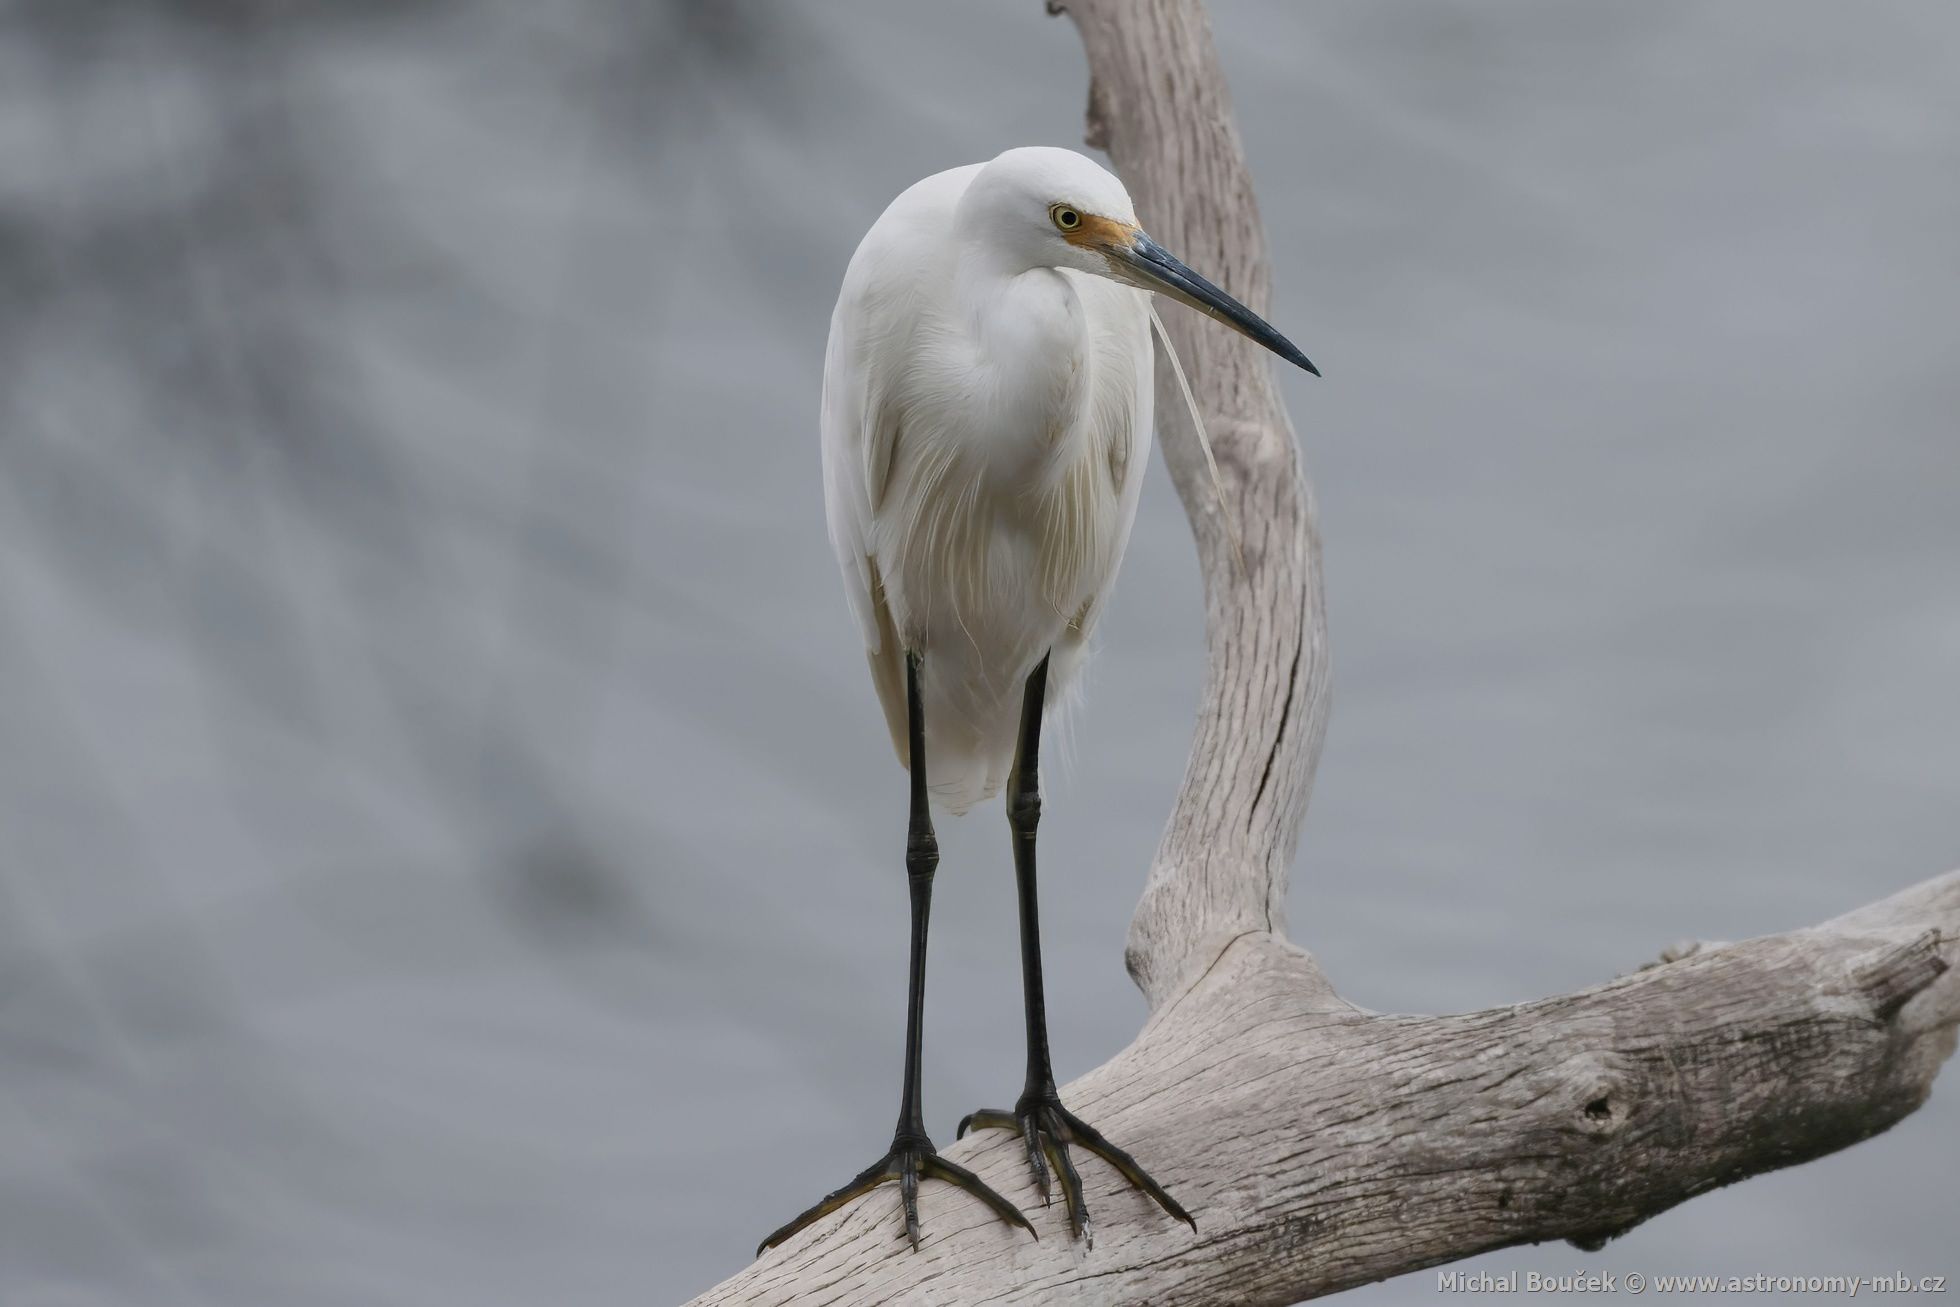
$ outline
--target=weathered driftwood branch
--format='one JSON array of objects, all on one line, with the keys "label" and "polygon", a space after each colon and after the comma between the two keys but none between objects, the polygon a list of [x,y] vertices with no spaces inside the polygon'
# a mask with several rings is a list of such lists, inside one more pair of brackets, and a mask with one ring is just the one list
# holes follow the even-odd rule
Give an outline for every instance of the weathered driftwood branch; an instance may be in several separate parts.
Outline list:
[{"label": "weathered driftwood branch", "polygon": [[[1701,1191],[1840,1148],[1885,1129],[1923,1102],[1960,1021],[1960,871],[1809,930],[1689,950],[1583,993],[1462,1016],[1383,1016],[1341,1002],[1310,957],[1283,939],[1284,885],[1326,720],[1328,664],[1312,503],[1266,360],[1247,344],[1171,309],[1165,313],[1205,409],[1247,564],[1240,573],[1175,395],[1158,395],[1166,456],[1193,522],[1205,578],[1210,659],[1199,726],[1183,787],[1134,921],[1127,955],[1153,1012],[1132,1046],[1063,1092],[1076,1109],[1130,1147],[1197,1215],[1193,1236],[1093,1161],[1084,1172],[1099,1235],[1093,1250],[1069,1239],[1059,1214],[1043,1214],[1039,1244],[1004,1228],[967,1196],[938,1185],[923,1250],[902,1251],[896,1202],[865,1201],[816,1226],[697,1300],[699,1304],[1287,1303],[1509,1244],[1561,1238],[1589,1247]],[[1108,150],[1154,234],[1263,310],[1269,283],[1264,240],[1203,9],[1198,0],[1065,0],[1090,57],[1090,141]],[[1031,1198],[1017,1141],[994,1135],[947,1149],[1011,1197]]]},{"label": "weathered driftwood branch", "polygon": [[[1093,1162],[1085,1176],[1099,1224],[1095,1249],[1070,1242],[1060,1216],[1042,1212],[1040,1243],[1013,1236],[964,1195],[935,1188],[929,1238],[918,1254],[903,1250],[894,1203],[869,1200],[762,1260],[699,1300],[704,1303],[1284,1304],[1513,1243],[1564,1238],[1587,1247],[1699,1192],[1843,1147],[1887,1128],[1919,1105],[1952,1045],[1960,1001],[1960,871],[1817,928],[1705,950],[1579,994],[1455,1017],[1368,1015],[1333,998],[1310,959],[1267,932],[1237,939],[1194,987],[1154,1014],[1133,1046],[1064,1091],[1083,1114],[1131,1145],[1198,1217],[1193,1236]],[[1015,1140],[955,1144],[951,1154],[1012,1196],[1029,1196]]]}]

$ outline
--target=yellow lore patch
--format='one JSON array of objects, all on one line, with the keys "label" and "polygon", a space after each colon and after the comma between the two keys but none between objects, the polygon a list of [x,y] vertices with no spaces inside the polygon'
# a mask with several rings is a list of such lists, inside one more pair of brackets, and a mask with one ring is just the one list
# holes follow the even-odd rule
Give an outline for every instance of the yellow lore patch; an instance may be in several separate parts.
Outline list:
[{"label": "yellow lore patch", "polygon": [[1062,234],[1067,243],[1080,247],[1094,249],[1105,247],[1126,247],[1133,244],[1140,229],[1134,225],[1083,212],[1078,226]]}]

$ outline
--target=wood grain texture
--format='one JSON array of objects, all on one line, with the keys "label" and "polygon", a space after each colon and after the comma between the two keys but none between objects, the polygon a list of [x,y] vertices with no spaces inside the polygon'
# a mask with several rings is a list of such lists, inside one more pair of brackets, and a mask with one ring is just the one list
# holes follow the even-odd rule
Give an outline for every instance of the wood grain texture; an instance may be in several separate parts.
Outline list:
[{"label": "wood grain texture", "polygon": [[[1457,1016],[1379,1015],[1341,1001],[1310,956],[1284,940],[1285,881],[1325,730],[1329,667],[1313,503],[1266,357],[1248,343],[1169,305],[1164,313],[1204,409],[1245,556],[1241,570],[1167,368],[1159,367],[1161,443],[1194,529],[1205,585],[1209,661],[1190,765],[1132,925],[1127,960],[1152,1009],[1133,1045],[1062,1092],[1069,1105],[1133,1151],[1197,1216],[1193,1235],[1091,1158],[1082,1162],[1097,1243],[1070,1241],[1060,1208],[1032,1209],[1040,1242],[1004,1228],[965,1194],[933,1184],[921,1196],[927,1239],[919,1253],[904,1250],[896,1198],[883,1190],[811,1228],[696,1300],[696,1304],[1285,1304],[1514,1243],[1563,1238],[1588,1248],[1697,1193],[1844,1147],[1888,1128],[1924,1101],[1960,1022],[1960,870],[1814,928],[1738,943],[1679,946],[1629,974],[1577,994]],[[1089,142],[1109,150],[1148,231],[1263,314],[1271,289],[1263,233],[1203,8],[1197,0],[1066,0],[1090,60]],[[1014,1200],[1035,1203],[1018,1141],[990,1132],[944,1150]]]}]

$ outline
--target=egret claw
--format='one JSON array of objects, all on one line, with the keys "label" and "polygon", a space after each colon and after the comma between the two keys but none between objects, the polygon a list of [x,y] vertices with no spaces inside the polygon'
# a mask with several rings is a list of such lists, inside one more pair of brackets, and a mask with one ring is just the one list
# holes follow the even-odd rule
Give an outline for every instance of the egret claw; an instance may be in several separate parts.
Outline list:
[{"label": "egret claw", "polygon": [[1129,1183],[1149,1196],[1168,1214],[1196,1230],[1195,1219],[1125,1151],[1111,1143],[1101,1133],[1062,1107],[1053,1088],[1025,1095],[1012,1112],[985,1109],[969,1114],[960,1127],[1012,1129],[1026,1141],[1029,1164],[1045,1205],[1049,1202],[1051,1170],[1067,1207],[1072,1232],[1093,1246],[1093,1234],[1079,1176],[1067,1148],[1075,1143],[1108,1163]]},{"label": "egret claw", "polygon": [[893,1181],[898,1183],[905,1222],[905,1234],[915,1251],[920,1247],[921,1233],[917,1204],[920,1178],[936,1179],[964,1190],[982,1202],[1003,1222],[1020,1227],[1038,1240],[1038,1234],[1021,1211],[968,1170],[939,1156],[928,1139],[896,1139],[890,1152],[842,1186],[769,1235],[758,1245],[757,1256],[786,1240],[816,1220],[839,1209],[882,1184]]}]

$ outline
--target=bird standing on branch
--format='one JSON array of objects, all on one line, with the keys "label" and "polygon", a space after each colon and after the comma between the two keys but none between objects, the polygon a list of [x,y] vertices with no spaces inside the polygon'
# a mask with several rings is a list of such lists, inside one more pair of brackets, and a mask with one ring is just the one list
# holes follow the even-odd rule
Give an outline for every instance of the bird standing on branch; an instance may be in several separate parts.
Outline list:
[{"label": "bird standing on branch", "polygon": [[908,1238],[919,1246],[918,1181],[938,1178],[969,1191],[1004,1221],[1035,1233],[1020,1211],[969,1171],[939,1156],[924,1128],[920,1077],[925,956],[932,881],[939,860],[930,805],[958,814],[1005,787],[1019,902],[1027,1043],[1026,1085],[1014,1109],[975,1111],[960,1124],[1018,1131],[1044,1202],[1054,1170],[1075,1235],[1091,1231],[1069,1144],[1100,1156],[1177,1219],[1196,1223],[1130,1156],[1062,1106],[1047,1045],[1036,894],[1036,828],[1041,807],[1038,754],[1045,705],[1072,684],[1111,589],[1133,523],[1152,436],[1151,291],[1194,307],[1317,376],[1309,360],[1261,318],[1164,250],[1138,227],[1131,199],[1119,179],[1080,154],[1056,148],[1023,148],[923,179],[898,197],[866,234],[849,265],[832,318],[820,421],[829,530],[896,752],[910,773],[910,816],[905,861],[912,909],[904,1076],[899,1120],[887,1154],[763,1241],[764,1250],[888,1180],[899,1183]]}]

